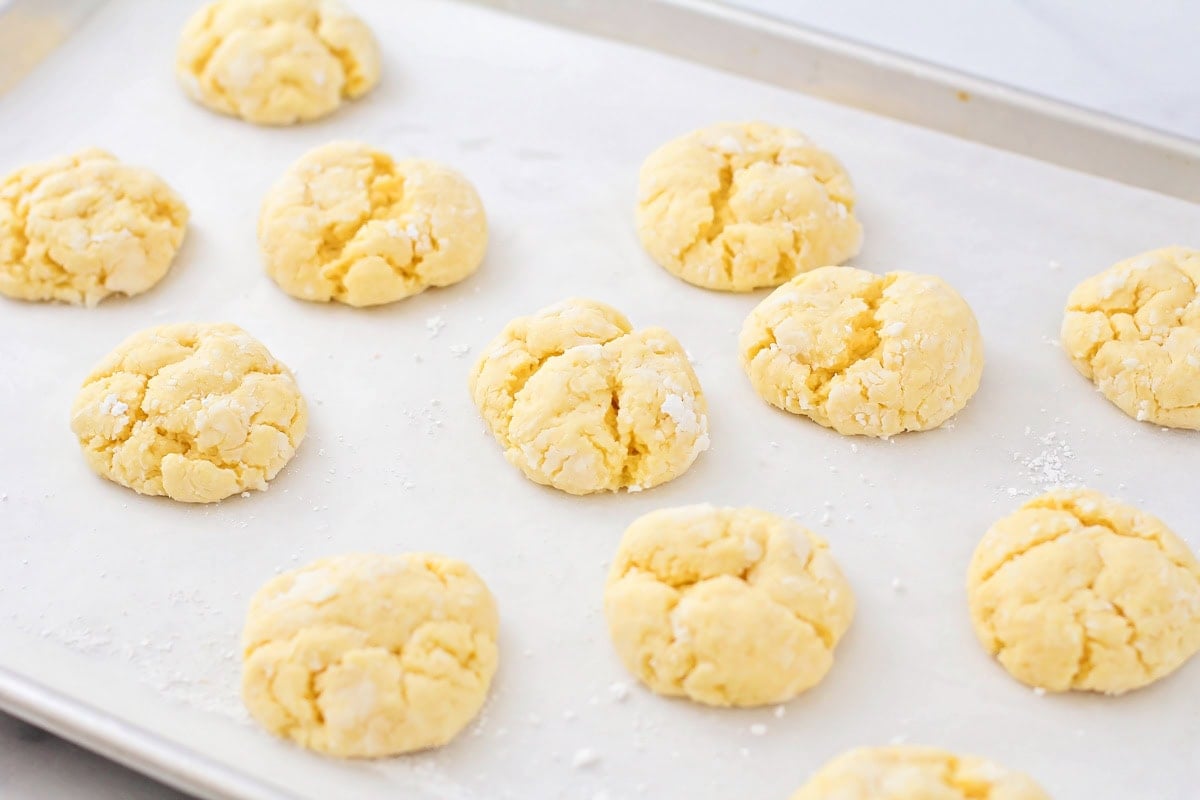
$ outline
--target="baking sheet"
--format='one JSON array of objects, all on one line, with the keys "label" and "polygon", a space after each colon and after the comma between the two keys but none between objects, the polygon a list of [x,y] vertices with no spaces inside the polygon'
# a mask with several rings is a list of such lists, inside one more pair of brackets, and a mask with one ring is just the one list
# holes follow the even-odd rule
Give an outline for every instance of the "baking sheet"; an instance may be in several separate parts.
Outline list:
[{"label": "baking sheet", "polygon": [[[212,776],[205,793],[245,796],[497,798],[784,797],[821,763],[849,746],[907,740],[980,753],[1035,775],[1057,799],[1125,797],[1190,800],[1200,779],[1200,661],[1152,687],[1122,698],[1037,696],[1008,678],[973,641],[962,586],[969,553],[987,526],[1033,492],[1077,480],[1143,505],[1200,548],[1193,475],[1198,435],[1133,423],[1076,375],[1054,342],[1066,293],[1082,277],[1143,249],[1197,240],[1200,207],[1070,172],[615,43],[594,40],[469,6],[423,0],[355,2],[385,46],[386,78],[375,92],[323,122],[288,130],[261,129],[212,115],[184,99],[171,78],[173,45],[190,5],[113,0],[58,54],[0,100],[0,170],[95,143],[161,173],[190,203],[194,220],[176,267],[152,293],[92,309],[0,303],[0,667],[101,712],[100,739],[144,743],[125,755]],[[797,126],[840,155],[858,184],[867,243],[857,266],[937,272],[959,288],[977,311],[989,351],[982,390],[948,427],[887,442],[844,438],[761,404],[736,363],[735,330],[761,295],[712,294],[678,282],[642,255],[630,221],[639,161],[663,140],[714,120],[756,118]],[[334,552],[431,549],[468,559],[492,586],[502,610],[501,665],[486,711],[456,742],[434,753],[369,763],[335,763],[275,740],[250,725],[237,701],[237,640],[247,598],[271,574]],[[633,684],[610,652],[600,607],[606,565],[627,522],[657,507],[700,501],[754,505],[795,515],[827,538],[857,592],[859,613],[825,682],[779,711],[707,709],[654,697]],[[507,320],[574,293],[612,302],[639,325],[664,324],[691,350],[711,406],[712,447],[683,478],[644,494],[574,498],[526,483],[484,431],[464,386],[472,359]],[[312,412],[309,440],[268,492],[207,508],[141,497],[91,475],[68,428],[68,410],[82,375],[125,335],[144,326],[191,319],[239,322],[295,370]],[[371,311],[304,304],[284,296],[262,273],[254,243],[258,201],[279,172],[308,148],[344,136],[457,165],[476,182],[490,214],[492,242],[483,270],[465,283]],[[581,750],[597,759],[576,768]]]},{"label": "baking sheet", "polygon": [[[711,0],[472,0],[535,19],[645,47],[828,100],[1077,170],[1200,203],[1200,142],[879,48]],[[1186,71],[1182,57],[1171,63]]]}]

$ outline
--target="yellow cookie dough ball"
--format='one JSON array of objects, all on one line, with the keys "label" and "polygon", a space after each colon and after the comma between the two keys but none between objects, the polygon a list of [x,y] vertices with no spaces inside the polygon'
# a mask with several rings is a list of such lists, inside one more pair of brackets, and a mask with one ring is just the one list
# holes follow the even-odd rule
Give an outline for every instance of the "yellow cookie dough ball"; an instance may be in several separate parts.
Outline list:
[{"label": "yellow cookie dough ball", "polygon": [[176,74],[191,97],[211,109],[262,125],[286,125],[315,119],[333,112],[344,99],[359,98],[380,80],[380,56],[376,42],[368,27],[336,0],[217,0],[202,7],[189,20],[180,37],[176,60]]},{"label": "yellow cookie dough ball", "polygon": [[1200,285],[1200,250],[1174,247],[1152,251],[1121,262],[1078,285],[1070,295],[1061,333],[1061,341],[1077,370],[1093,381],[1106,397],[1128,415],[1157,425],[1200,430],[1200,302],[1196,286]]},{"label": "yellow cookie dough ball", "polygon": [[1016,679],[1051,691],[1084,690],[1116,694],[1144,686],[1174,671],[1200,648],[1200,563],[1184,544],[1157,518],[1091,490],[1055,491],[1032,500],[991,527],[978,546],[970,565],[967,584],[971,618],[980,641]]},{"label": "yellow cookie dough ball", "polygon": [[381,757],[444,745],[463,729],[482,707],[497,666],[498,617],[495,602],[484,582],[463,562],[433,554],[352,554],[323,559],[270,580],[253,598],[243,633],[243,699],[253,718],[273,733],[325,754],[343,757]]},{"label": "yellow cookie dough ball", "polygon": [[112,294],[136,295],[154,286],[167,272],[183,240],[189,215],[185,204],[162,179],[145,169],[122,164],[107,152],[92,147],[71,155],[21,168],[0,181],[0,293],[20,300],[58,301],[91,306]]},{"label": "yellow cookie dough ball", "polygon": [[146,495],[163,495],[182,502],[213,502],[247,490],[263,490],[294,454],[306,432],[307,408],[290,371],[273,357],[263,345],[234,324],[187,324],[164,325],[137,333],[120,344],[87,376],[73,406],[71,426],[91,467],[101,476]]},{"label": "yellow cookie dough ball", "polygon": [[790,800],[1049,800],[1049,795],[1026,775],[1008,770],[990,761],[969,755],[958,755],[933,748],[913,746],[858,748],[848,752],[822,767]]},{"label": "yellow cookie dough ball", "polygon": [[853,594],[823,540],[790,520],[752,508],[718,508],[706,504],[659,510],[637,519],[625,533],[612,566],[605,591],[605,609],[612,640],[623,665],[654,691],[717,706],[752,706],[785,702],[818,683],[832,666],[834,648],[851,623],[854,611]]},{"label": "yellow cookie dough ball", "polygon": [[799,273],[824,265],[843,263],[858,252],[863,232],[853,213],[855,198],[850,179],[836,159],[794,130],[757,122],[743,124],[725,123],[698,130],[663,145],[646,159],[640,171],[636,224],[641,241],[653,260],[673,274],[703,288],[743,292],[782,284]]},{"label": "yellow cookie dough ball", "polygon": [[591,300],[572,298],[511,322],[487,348],[472,372],[468,386],[484,420],[504,449],[507,458],[531,480],[577,495],[624,489],[638,492],[680,476],[709,445],[706,402],[697,378],[682,347],[670,333],[660,327],[634,331],[628,320],[612,307]]},{"label": "yellow cookie dough ball", "polygon": [[286,293],[301,299],[324,302],[333,300],[360,307],[389,303],[421,292],[430,287],[451,285],[474,273],[483,259],[487,244],[487,221],[482,204],[472,185],[457,171],[433,162],[421,160],[393,161],[390,156],[357,142],[336,142],[312,150],[292,165],[265,197],[259,221],[259,240],[267,272]]},{"label": "yellow cookie dough ball", "polygon": [[747,317],[739,338],[741,361],[757,393],[774,406],[807,417],[842,434],[880,436],[935,428],[962,409],[978,388],[983,368],[983,345],[976,319],[962,296],[936,276],[897,272],[880,275],[849,267],[824,267],[799,275],[764,299]]}]

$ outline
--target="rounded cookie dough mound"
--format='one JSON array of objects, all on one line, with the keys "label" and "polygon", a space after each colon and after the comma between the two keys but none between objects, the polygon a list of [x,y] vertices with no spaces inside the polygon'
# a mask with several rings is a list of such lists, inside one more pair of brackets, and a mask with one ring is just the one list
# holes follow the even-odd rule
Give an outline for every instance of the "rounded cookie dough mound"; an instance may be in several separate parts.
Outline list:
[{"label": "rounded cookie dough mound", "polygon": [[316,119],[334,111],[345,99],[359,98],[379,81],[380,61],[378,46],[367,25],[336,0],[214,0],[192,15],[181,34],[176,57],[176,73],[190,96],[210,109],[262,125],[285,125]]},{"label": "rounded cookie dough mound", "polygon": [[849,267],[825,267],[800,275],[771,294],[748,315],[738,340],[742,363],[757,393],[769,403],[792,413],[804,415],[843,434],[881,436],[935,428],[961,410],[979,387],[983,366],[983,346],[977,322],[968,304],[953,288],[935,276],[898,272],[881,275]]},{"label": "rounded cookie dough mound", "polygon": [[1076,286],[1069,298],[1061,334],[1062,343],[1076,368],[1095,383],[1102,393],[1127,415],[1159,425],[1200,430],[1200,284],[1200,250],[1174,247],[1149,252],[1121,262]]},{"label": "rounded cookie dough mound", "polygon": [[300,299],[325,302],[333,300],[356,306],[372,306],[406,298],[433,286],[446,286],[462,280],[478,269],[487,247],[487,221],[482,204],[472,185],[457,171],[425,160],[393,161],[390,156],[357,142],[336,142],[312,150],[292,165],[265,197],[259,221],[259,241],[268,274],[287,293]]},{"label": "rounded cookie dough mound", "polygon": [[445,745],[481,710],[497,665],[498,618],[495,603],[484,582],[463,562],[432,554],[375,555],[353,554],[324,559],[272,579],[253,597],[243,633],[243,699],[252,716],[271,732],[322,753],[343,757],[380,757]]},{"label": "rounded cookie dough mound", "polygon": [[1117,694],[1149,684],[1175,670],[1200,648],[1200,563],[1180,540],[1157,518],[1091,490],[1055,491],[1032,500],[991,527],[978,546],[970,565],[967,584],[971,617],[980,641],[1016,679],[1051,691],[1086,690]]},{"label": "rounded cookie dough mound", "polygon": [[717,508],[707,504],[660,510],[639,518],[624,533],[605,590],[605,609],[612,641],[625,667],[656,692],[716,706],[754,706],[787,701],[820,681],[832,666],[834,648],[852,621],[854,596],[823,540],[788,519],[751,508]]},{"label": "rounded cookie dough mound", "polygon": [[658,264],[685,281],[710,289],[744,291],[779,285],[798,274],[823,265],[840,264],[858,253],[863,232],[853,213],[855,198],[850,179],[836,159],[796,131],[763,123],[723,123],[699,130],[665,144],[648,157],[641,168],[636,223],[643,246]]},{"label": "rounded cookie dough mound", "polygon": [[148,170],[122,164],[106,151],[93,148],[20,169],[0,181],[0,293],[22,300],[66,302],[91,306],[112,294],[136,295],[151,288],[166,274],[184,238],[189,214],[183,202],[163,180]]},{"label": "rounded cookie dough mound", "polygon": [[575,297],[511,322],[487,348],[470,376],[469,390],[489,429],[504,448],[506,457],[533,481],[578,495],[624,488],[633,491],[649,488],[682,475],[708,445],[707,407],[699,382],[682,347],[670,333],[660,327],[634,331],[626,318],[608,305]]},{"label": "rounded cookie dough mound", "polygon": [[183,502],[213,502],[246,490],[263,490],[294,454],[306,431],[307,408],[290,371],[245,331],[232,324],[176,324],[147,329],[130,337],[109,354],[86,379],[73,406],[71,426],[91,467],[102,476],[145,495],[164,495]]},{"label": "rounded cookie dough mound", "polygon": [[824,766],[799,790],[792,796],[791,800],[975,800],[980,797],[989,800],[1050,800],[1045,791],[1026,775],[1008,770],[988,760],[968,755],[958,755],[933,748],[913,746],[857,748],[840,756]]}]

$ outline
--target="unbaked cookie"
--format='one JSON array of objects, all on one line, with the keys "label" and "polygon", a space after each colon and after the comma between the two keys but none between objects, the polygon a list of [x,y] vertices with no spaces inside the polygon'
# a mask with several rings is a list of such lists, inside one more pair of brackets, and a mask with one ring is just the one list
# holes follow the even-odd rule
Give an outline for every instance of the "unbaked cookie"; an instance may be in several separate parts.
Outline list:
[{"label": "unbaked cookie", "polygon": [[912,746],[856,748],[825,764],[790,800],[1050,800],[1045,791],[1026,775],[1008,770],[988,760],[968,755],[961,756],[933,748]]},{"label": "unbaked cookie", "polygon": [[103,360],[86,379],[73,405],[71,426],[91,467],[100,475],[145,495],[164,495],[183,502],[213,502],[249,489],[263,490],[294,454],[306,432],[307,408],[290,371],[245,331],[232,324],[176,324],[147,329],[128,338]]},{"label": "unbaked cookie", "polygon": [[336,142],[312,150],[291,166],[264,199],[259,222],[259,240],[268,273],[285,292],[302,299],[322,302],[334,300],[354,306],[368,306],[392,302],[418,293],[432,286],[446,286],[462,280],[479,268],[487,246],[487,221],[482,204],[472,185],[457,171],[433,162],[421,160],[394,161],[390,156],[357,142]]},{"label": "unbaked cookie", "polygon": [[977,322],[968,304],[954,289],[936,276],[897,272],[880,275],[849,267],[824,267],[798,276],[766,297],[746,318],[739,339],[741,361],[757,393],[774,406],[808,417],[843,434],[882,436],[937,427],[963,408],[978,388],[983,368],[983,346]]},{"label": "unbaked cookie", "polygon": [[112,294],[136,295],[151,288],[166,274],[183,240],[189,215],[184,203],[163,180],[148,170],[122,164],[106,151],[90,148],[71,155],[21,168],[0,182],[0,293],[23,300],[40,301],[54,300],[91,306]]},{"label": "unbaked cookie", "polygon": [[670,333],[660,327],[634,331],[628,320],[612,307],[591,300],[572,298],[511,322],[487,348],[472,372],[468,386],[485,422],[505,450],[506,457],[531,480],[577,495],[624,488],[635,492],[679,477],[709,445],[706,403],[697,378],[682,347]]},{"label": "unbaked cookie", "polygon": [[840,264],[858,253],[863,233],[853,213],[855,197],[849,177],[836,159],[794,130],[758,122],[745,124],[725,123],[698,130],[665,144],[647,158],[641,169],[636,219],[638,232],[645,249],[659,265],[686,281],[709,289],[744,291],[780,285],[797,274],[821,266]]},{"label": "unbaked cookie", "polygon": [[433,554],[351,554],[324,559],[272,579],[252,599],[243,634],[243,699],[252,716],[271,732],[322,753],[343,757],[381,757],[444,745],[463,729],[482,707],[497,666],[498,617],[495,602],[483,581],[463,562]]},{"label": "unbaked cookie", "polygon": [[1017,680],[1052,691],[1085,690],[1117,694],[1149,684],[1175,670],[1200,648],[1200,562],[1159,519],[1090,490],[1063,490],[1037,497],[991,527],[977,548],[970,565],[967,584],[971,617],[979,640]]},{"label": "unbaked cookie", "polygon": [[1197,288],[1200,283],[1200,250],[1174,247],[1152,251],[1121,262],[1078,285],[1070,295],[1061,333],[1062,343],[1076,368],[1096,384],[1103,394],[1129,416],[1163,426],[1200,429],[1200,305]]},{"label": "unbaked cookie", "polygon": [[189,95],[210,109],[263,125],[286,125],[320,118],[334,111],[345,99],[359,98],[380,80],[380,56],[376,42],[367,25],[336,0],[217,0],[202,7],[189,20],[181,35],[176,56],[176,73]]},{"label": "unbaked cookie", "polygon": [[605,609],[612,641],[625,667],[656,692],[718,706],[751,706],[784,702],[818,683],[832,666],[834,647],[850,625],[855,608],[852,592],[823,540],[790,520],[752,508],[718,508],[706,504],[659,510],[637,519],[625,533],[612,566],[605,592]]}]

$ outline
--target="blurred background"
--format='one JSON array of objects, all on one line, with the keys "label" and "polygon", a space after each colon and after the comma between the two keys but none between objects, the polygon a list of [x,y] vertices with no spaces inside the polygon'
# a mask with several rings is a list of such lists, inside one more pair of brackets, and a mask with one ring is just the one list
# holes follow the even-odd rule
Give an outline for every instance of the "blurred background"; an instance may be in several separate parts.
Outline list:
[{"label": "blurred background", "polygon": [[[1200,140],[1200,0],[904,0],[900,2],[860,0],[728,0],[730,5],[803,25]],[[173,800],[181,795],[0,713],[0,797],[10,800],[85,797],[95,800]],[[14,0],[0,0],[0,55],[32,42],[14,13],[4,13]],[[0,64],[0,91],[16,69]],[[61,0],[34,0],[62,6]]]},{"label": "blurred background", "polygon": [[902,0],[893,3],[872,0],[730,0],[727,4],[790,21],[1097,110],[1200,140],[1200,44],[1200,2],[1187,0]]}]

